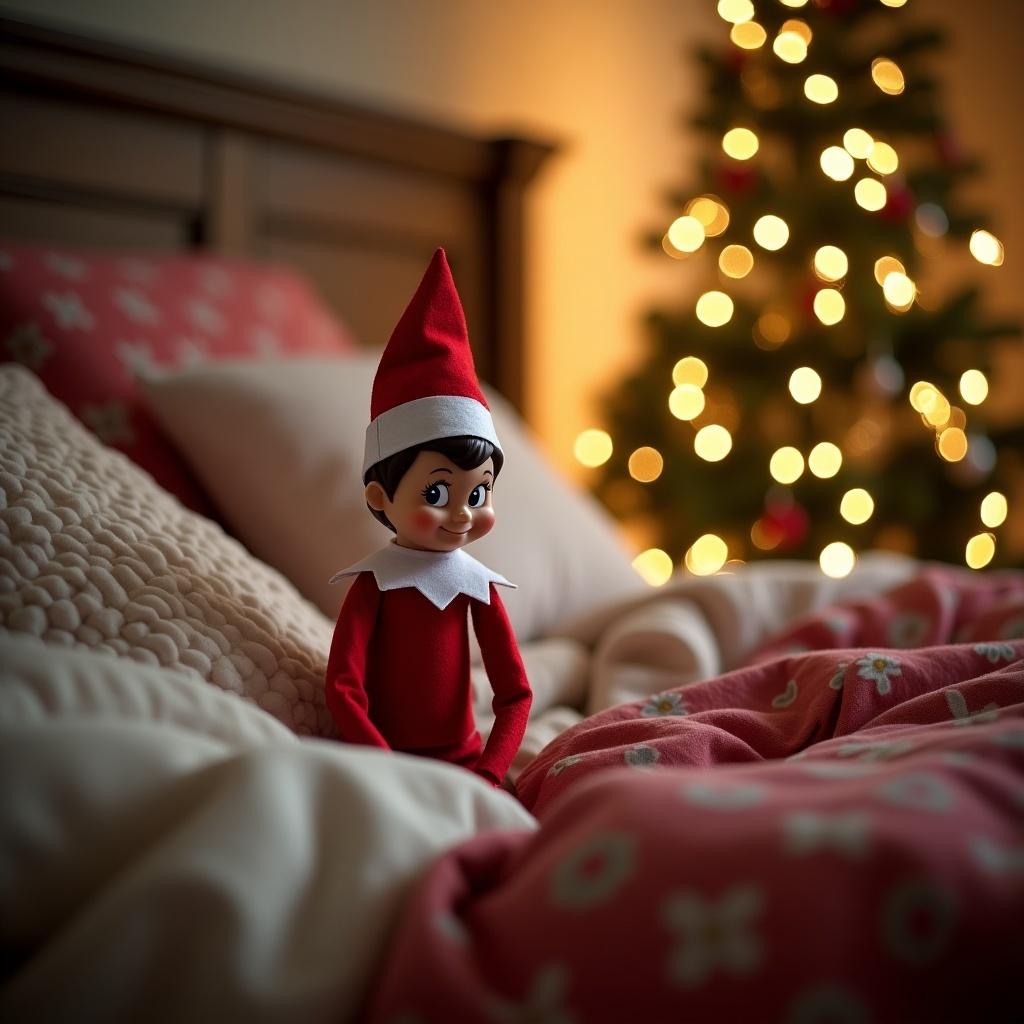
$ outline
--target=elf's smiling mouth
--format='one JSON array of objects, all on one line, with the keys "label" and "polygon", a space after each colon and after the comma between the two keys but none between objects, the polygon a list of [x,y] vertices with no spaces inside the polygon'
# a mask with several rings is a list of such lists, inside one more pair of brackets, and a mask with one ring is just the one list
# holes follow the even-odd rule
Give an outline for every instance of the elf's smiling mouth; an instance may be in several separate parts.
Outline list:
[{"label": "elf's smiling mouth", "polygon": [[453,531],[442,526],[439,528],[443,531],[455,536],[464,536],[469,533],[471,528],[463,531]]}]

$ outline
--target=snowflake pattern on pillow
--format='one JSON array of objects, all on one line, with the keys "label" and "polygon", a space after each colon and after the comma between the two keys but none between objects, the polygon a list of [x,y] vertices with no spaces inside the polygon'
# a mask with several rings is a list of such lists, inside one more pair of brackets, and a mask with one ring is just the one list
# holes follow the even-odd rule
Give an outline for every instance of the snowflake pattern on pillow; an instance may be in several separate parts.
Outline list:
[{"label": "snowflake pattern on pillow", "polygon": [[194,366],[198,362],[227,358],[327,354],[352,349],[352,342],[305,283],[289,270],[208,257],[171,255],[132,256],[66,248],[0,243],[0,361],[20,363],[38,375],[52,395],[62,402],[105,443],[122,451],[189,507],[207,513],[212,509],[198,482],[147,412],[135,376],[160,367]]}]

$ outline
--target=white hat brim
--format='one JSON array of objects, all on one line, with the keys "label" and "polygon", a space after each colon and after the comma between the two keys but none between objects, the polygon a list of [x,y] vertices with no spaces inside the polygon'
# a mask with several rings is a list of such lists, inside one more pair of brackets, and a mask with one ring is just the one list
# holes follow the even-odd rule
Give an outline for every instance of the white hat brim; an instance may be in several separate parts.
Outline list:
[{"label": "white hat brim", "polygon": [[467,436],[479,437],[501,448],[489,410],[477,400],[466,396],[446,396],[442,395],[413,400],[387,410],[371,421],[366,432],[362,475],[375,464],[403,450],[426,442],[450,437]]}]

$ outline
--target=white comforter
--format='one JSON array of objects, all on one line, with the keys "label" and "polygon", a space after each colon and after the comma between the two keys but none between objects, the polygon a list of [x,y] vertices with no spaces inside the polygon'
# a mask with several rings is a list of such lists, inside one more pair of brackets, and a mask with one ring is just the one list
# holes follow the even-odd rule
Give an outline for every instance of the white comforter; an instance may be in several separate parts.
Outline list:
[{"label": "white comforter", "polygon": [[0,638],[0,768],[5,794],[0,806],[0,922],[4,951],[0,1020],[351,1020],[409,882],[443,849],[485,828],[532,829],[536,823],[514,800],[455,767],[321,741],[299,739],[268,714],[193,677],[104,655],[47,647],[31,638]]}]

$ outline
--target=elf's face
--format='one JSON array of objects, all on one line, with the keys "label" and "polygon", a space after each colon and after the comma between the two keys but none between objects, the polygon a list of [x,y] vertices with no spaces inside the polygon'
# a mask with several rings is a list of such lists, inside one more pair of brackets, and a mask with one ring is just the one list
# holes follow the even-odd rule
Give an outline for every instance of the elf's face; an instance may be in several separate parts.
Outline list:
[{"label": "elf's face", "polygon": [[395,528],[397,543],[402,547],[434,551],[453,551],[485,535],[494,525],[495,515],[491,498],[494,475],[492,458],[472,470],[463,470],[443,455],[429,451],[421,451],[400,482],[392,499],[388,499],[386,492],[379,483],[371,482],[366,488],[366,500],[371,508],[384,513]]}]

